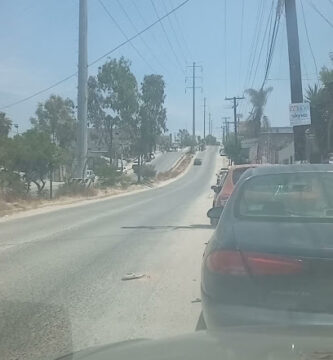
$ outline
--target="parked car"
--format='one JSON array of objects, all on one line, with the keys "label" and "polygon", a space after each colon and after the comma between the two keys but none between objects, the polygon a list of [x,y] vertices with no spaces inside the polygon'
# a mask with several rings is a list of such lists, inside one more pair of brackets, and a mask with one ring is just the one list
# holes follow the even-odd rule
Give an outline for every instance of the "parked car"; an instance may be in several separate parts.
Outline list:
[{"label": "parked car", "polygon": [[203,316],[208,328],[230,325],[279,324],[306,325],[304,324],[318,325],[333,324],[333,288],[332,284],[333,264],[333,173],[331,165],[287,165],[267,166],[249,169],[240,180],[221,213],[221,207],[209,209],[208,216],[219,220],[217,228],[207,247],[203,258],[201,283]]},{"label": "parked car", "polygon": [[198,158],[195,159],[193,164],[196,165],[202,165],[202,159]]},{"label": "parked car", "polygon": [[221,168],[219,172],[215,175],[217,175],[217,181],[216,185],[220,185],[223,184],[223,183],[228,172],[228,168],[222,167],[224,168]]},{"label": "parked car", "polygon": [[212,185],[211,188],[214,192],[213,207],[215,206],[216,199],[219,194],[221,190],[228,173],[228,168],[222,168],[217,175],[217,178],[216,185]]},{"label": "parked car", "polygon": [[[257,164],[248,164],[244,165],[237,165],[229,167],[227,174],[221,187],[217,187],[214,191],[216,191],[216,195],[214,197],[213,203],[213,207],[223,207],[226,203],[230,196],[237,182],[243,173],[250,168],[258,166]],[[210,221],[211,225],[216,226],[217,224],[217,220],[211,217]]]}]

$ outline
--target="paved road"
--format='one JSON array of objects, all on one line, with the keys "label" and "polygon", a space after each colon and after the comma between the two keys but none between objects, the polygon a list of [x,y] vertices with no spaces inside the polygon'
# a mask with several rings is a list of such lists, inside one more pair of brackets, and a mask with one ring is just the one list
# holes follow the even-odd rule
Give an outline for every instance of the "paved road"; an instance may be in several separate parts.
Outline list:
[{"label": "paved road", "polygon": [[184,149],[179,150],[181,151],[166,152],[162,154],[161,154],[155,159],[151,161],[151,164],[154,165],[155,169],[156,169],[157,173],[164,172],[165,172],[171,169],[176,162],[177,162],[187,149],[188,148]]},{"label": "paved road", "polygon": [[[216,162],[216,148],[209,148],[199,155],[203,158],[203,166],[194,166],[180,179],[164,187],[134,194],[28,217],[7,220],[0,223],[0,357],[4,359],[52,359],[63,354],[91,346],[134,338],[167,336],[193,331],[200,312],[200,303],[193,301],[200,296],[200,265],[205,243],[213,233],[205,214],[212,200],[210,186],[214,181]],[[129,272],[142,273],[147,276],[137,280],[121,281],[122,277]]]}]

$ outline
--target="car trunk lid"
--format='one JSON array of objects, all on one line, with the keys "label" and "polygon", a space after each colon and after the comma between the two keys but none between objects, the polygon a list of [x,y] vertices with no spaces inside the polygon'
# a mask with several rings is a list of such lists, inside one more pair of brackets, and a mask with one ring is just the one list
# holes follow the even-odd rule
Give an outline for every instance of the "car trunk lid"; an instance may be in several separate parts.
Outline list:
[{"label": "car trunk lid", "polygon": [[247,304],[258,306],[262,306],[270,308],[297,311],[324,312],[333,312],[333,238],[333,223],[312,223],[274,222],[264,221],[260,223],[249,221],[240,221],[233,229],[237,249],[241,253],[243,262],[249,276],[250,281],[256,290],[256,297],[244,299]]}]

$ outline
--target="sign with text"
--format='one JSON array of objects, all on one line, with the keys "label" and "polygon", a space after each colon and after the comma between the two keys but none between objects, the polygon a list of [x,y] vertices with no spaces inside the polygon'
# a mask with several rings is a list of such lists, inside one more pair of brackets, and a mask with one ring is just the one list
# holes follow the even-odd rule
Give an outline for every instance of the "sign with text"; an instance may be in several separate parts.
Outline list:
[{"label": "sign with text", "polygon": [[307,125],[311,124],[310,105],[309,103],[293,103],[289,105],[290,126],[294,126]]}]

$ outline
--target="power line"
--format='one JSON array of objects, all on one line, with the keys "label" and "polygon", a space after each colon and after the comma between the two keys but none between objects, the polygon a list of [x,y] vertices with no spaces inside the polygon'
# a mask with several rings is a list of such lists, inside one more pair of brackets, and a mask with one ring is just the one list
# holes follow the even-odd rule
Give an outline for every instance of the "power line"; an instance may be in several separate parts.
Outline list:
[{"label": "power line", "polygon": [[[168,17],[168,21],[172,31],[174,35],[179,48],[180,48],[182,56],[183,56],[185,62],[186,64],[187,58],[183,49],[182,45],[181,45],[176,31],[175,30],[170,17]],[[167,8],[164,1],[162,1],[163,6],[166,12],[169,10]]]},{"label": "power line", "polygon": [[[249,60],[246,73],[245,75],[243,89],[247,88],[246,87],[247,82],[250,80],[252,71],[251,69],[251,65],[252,57],[255,56],[254,49],[255,43],[259,42],[258,41],[259,31],[259,25],[261,18],[263,10],[264,0],[261,0],[261,1],[258,5],[256,18],[257,20],[254,31],[252,41],[251,40],[250,53]],[[247,110],[247,108],[249,104],[249,100],[247,98],[246,100],[246,104],[242,103],[242,112],[248,111]],[[252,66],[253,68],[253,63]]]},{"label": "power line", "polygon": [[246,87],[246,83],[251,81],[252,74],[253,68],[256,56],[256,54],[258,46],[260,33],[260,30],[262,26],[264,9],[264,0],[261,0],[261,2],[258,7],[258,10],[257,21],[251,45],[251,51],[249,61],[249,65],[247,75],[245,79],[244,88]]},{"label": "power line", "polygon": [[[161,67],[166,71],[168,71],[164,66],[159,60],[157,56],[154,53],[151,48],[147,43],[144,38],[140,36],[141,39],[154,58],[155,60],[159,65]],[[121,9],[132,26],[136,33],[138,30],[136,26],[128,14],[126,10],[123,6],[119,0],[116,0],[118,5]]]},{"label": "power line", "polygon": [[225,89],[225,93],[226,95],[228,91],[227,80],[228,82],[227,73],[227,0],[224,0],[224,61],[224,71]]},{"label": "power line", "polygon": [[326,22],[328,24],[333,28],[333,23],[327,18],[326,17],[313,3],[311,3],[313,2],[308,0],[309,5],[312,7],[315,12],[317,12],[317,14],[323,18]]},{"label": "power line", "polygon": [[242,0],[241,20],[241,26],[240,43],[240,54],[239,65],[238,80],[239,85],[240,83],[241,74],[242,68],[242,55],[243,41],[243,37],[244,19],[244,14],[245,0]]},{"label": "power line", "polygon": [[[122,42],[112,49],[96,59],[89,64],[88,63],[88,67],[90,67],[119,49],[145,32],[170,15],[189,2],[191,0],[184,0],[184,1],[167,13],[155,21],[145,28],[129,38],[129,39]],[[50,90],[76,76],[77,72],[74,73],[55,83],[46,88],[43,89],[29,96],[0,108],[2,110],[19,104],[29,100],[32,98]]]},{"label": "power line", "polygon": [[154,68],[152,66],[145,58],[137,48],[128,37],[116,20],[109,11],[106,7],[102,0],[98,0],[99,4],[101,5],[105,12],[113,22],[125,38],[125,39],[129,41],[129,43],[134,50],[137,54],[146,64],[149,67],[155,72]]},{"label": "power line", "polygon": [[[253,79],[251,84],[251,88],[253,87],[256,77],[260,62],[261,56],[264,46],[267,34],[268,28],[269,28],[269,24],[272,24],[272,17],[273,13],[274,1],[272,1],[272,4],[267,21],[262,40],[262,42],[259,53],[258,58],[257,65],[256,65],[254,74]],[[267,43],[269,44],[269,37]],[[266,64],[268,60],[266,58]]]},{"label": "power line", "polygon": [[[146,25],[147,27],[147,23],[140,10],[139,6],[137,4],[137,0],[131,0],[131,1],[135,8],[145,27]],[[163,53],[170,59],[169,63],[172,63],[172,60],[169,53],[165,51],[164,50],[166,49],[162,48]],[[151,32],[152,38],[153,36],[154,41],[158,43],[159,41],[156,37],[154,33],[155,32]],[[176,12],[175,13],[176,15]]]},{"label": "power line", "polygon": [[306,21],[305,13],[302,1],[300,1],[301,5],[301,7],[303,19],[305,30],[306,35],[308,44],[309,46],[312,57],[314,63],[317,80],[318,82],[318,69],[316,60],[314,54],[311,44],[309,36],[308,29]]},{"label": "power line", "polygon": [[[163,24],[163,22],[160,22],[160,24],[164,33],[168,43],[175,58],[180,68],[180,70],[185,76],[185,72],[181,63],[173,47],[172,43],[171,43],[167,33]],[[150,0],[151,3],[155,13],[157,17],[158,19],[159,17],[159,15],[156,7],[153,1],[154,0]]]},{"label": "power line", "polygon": [[53,88],[67,81],[72,78],[76,77],[77,76],[77,72],[74,73],[59,81],[53,84],[48,87],[34,93],[33,94],[22,99],[9,104],[5,106],[1,107],[1,110],[6,109],[10,107],[14,106],[29,100],[32,98],[37,96],[52,89]]},{"label": "power line", "polygon": [[[188,54],[190,59],[193,59],[193,56],[191,52],[190,47],[189,47],[183,32],[182,27],[179,20],[177,12],[175,12],[174,15],[179,31],[180,34],[183,42],[185,46],[185,48]],[[169,0],[170,4],[171,4],[171,8],[175,7],[174,6],[173,0]]]},{"label": "power line", "polygon": [[282,6],[283,2],[279,0],[278,0],[277,4],[276,13],[273,30],[270,45],[270,47],[267,59],[265,73],[263,82],[261,88],[263,88],[268,76],[269,72],[272,63],[276,42],[276,41],[279,29],[281,15],[282,13]]}]

